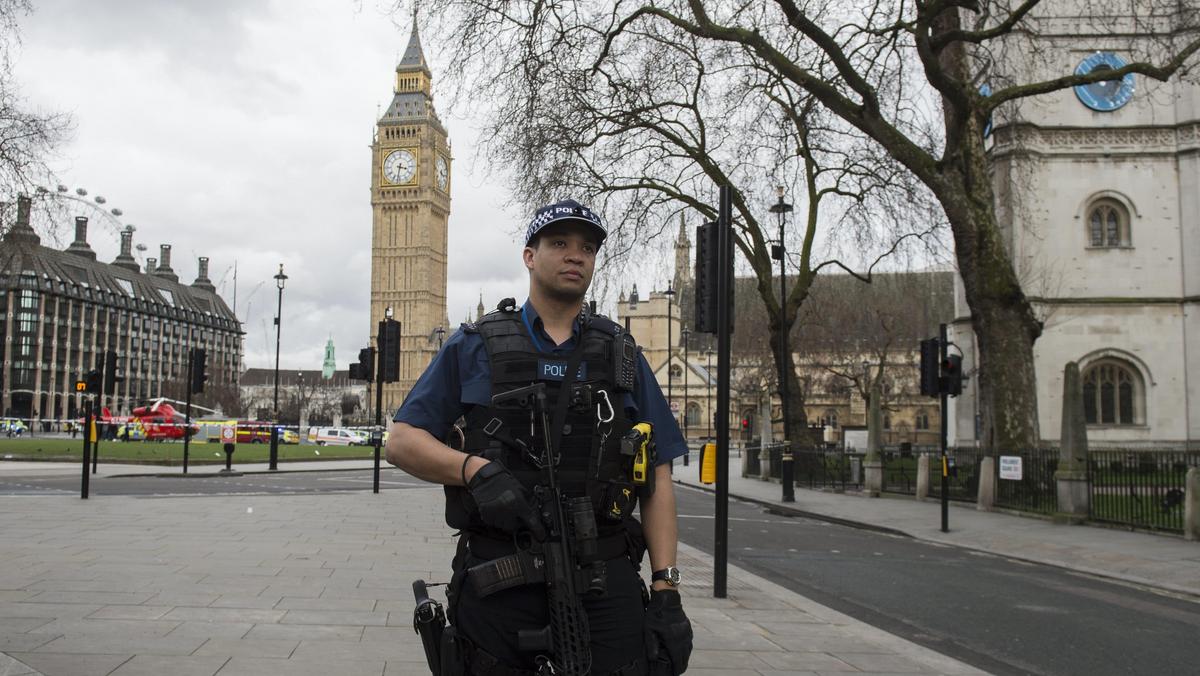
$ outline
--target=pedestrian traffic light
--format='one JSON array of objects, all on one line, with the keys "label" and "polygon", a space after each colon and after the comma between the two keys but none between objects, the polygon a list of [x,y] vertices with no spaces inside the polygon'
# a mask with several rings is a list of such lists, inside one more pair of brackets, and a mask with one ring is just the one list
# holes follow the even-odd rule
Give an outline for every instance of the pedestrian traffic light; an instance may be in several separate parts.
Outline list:
[{"label": "pedestrian traffic light", "polygon": [[939,382],[939,340],[935,338],[931,338],[920,341],[920,394],[925,396],[938,397],[941,393]]},{"label": "pedestrian traffic light", "polygon": [[400,345],[400,322],[392,319],[386,319],[381,322],[379,341],[380,382],[387,383],[399,381]]},{"label": "pedestrian traffic light", "polygon": [[191,358],[191,393],[200,393],[204,391],[204,385],[208,378],[206,371],[206,350],[202,348],[193,348]]},{"label": "pedestrian traffic light", "polygon": [[113,396],[116,391],[116,386],[118,382],[123,382],[124,378],[117,375],[117,353],[111,349],[105,352],[105,359],[103,381],[103,393],[108,396]]},{"label": "pedestrian traffic light", "polygon": [[369,383],[373,382],[374,378],[375,352],[375,348],[371,347],[360,349],[359,354],[358,363],[350,363],[348,377],[352,380],[360,380]]},{"label": "pedestrian traffic light", "polygon": [[744,432],[750,430],[750,420],[747,418],[741,418],[741,428]]},{"label": "pedestrian traffic light", "polygon": [[91,394],[100,394],[102,390],[102,373],[98,370],[94,369],[85,373],[84,378],[85,387],[84,392]]},{"label": "pedestrian traffic light", "polygon": [[945,359],[941,361],[941,374],[946,393],[951,396],[957,396],[961,394],[962,390],[962,356],[957,354],[948,354]]}]

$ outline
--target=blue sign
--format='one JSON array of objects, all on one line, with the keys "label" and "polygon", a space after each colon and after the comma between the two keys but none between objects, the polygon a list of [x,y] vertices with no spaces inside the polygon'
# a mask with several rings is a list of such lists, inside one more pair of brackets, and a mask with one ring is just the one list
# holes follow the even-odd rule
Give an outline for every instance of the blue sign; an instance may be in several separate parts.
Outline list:
[{"label": "blue sign", "polygon": [[[566,361],[558,361],[541,359],[538,363],[538,377],[542,380],[551,380],[560,381],[564,379],[568,365]],[[587,366],[586,362],[579,364],[579,369],[575,379],[578,381],[586,380]]]},{"label": "blue sign", "polygon": [[[1110,80],[1075,86],[1074,90],[1077,97],[1084,105],[1097,112],[1111,112],[1123,107],[1132,99],[1135,89],[1135,75],[1130,73],[1117,80]],[[1083,75],[1104,70],[1113,70],[1123,68],[1126,64],[1124,59],[1112,52],[1098,52],[1082,60],[1076,69],[1075,75]]]}]

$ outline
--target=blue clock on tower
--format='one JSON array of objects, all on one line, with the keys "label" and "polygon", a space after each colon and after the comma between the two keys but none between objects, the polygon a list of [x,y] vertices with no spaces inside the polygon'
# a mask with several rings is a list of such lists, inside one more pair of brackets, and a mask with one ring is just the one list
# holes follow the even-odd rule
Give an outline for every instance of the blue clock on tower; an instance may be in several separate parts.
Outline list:
[{"label": "blue clock on tower", "polygon": [[[1086,106],[1098,112],[1109,112],[1117,110],[1129,102],[1134,94],[1135,84],[1135,75],[1130,73],[1117,80],[1109,80],[1073,87],[1077,98]],[[1082,60],[1076,69],[1075,75],[1083,75],[1099,71],[1120,69],[1126,65],[1125,60],[1113,52],[1098,52]]]}]

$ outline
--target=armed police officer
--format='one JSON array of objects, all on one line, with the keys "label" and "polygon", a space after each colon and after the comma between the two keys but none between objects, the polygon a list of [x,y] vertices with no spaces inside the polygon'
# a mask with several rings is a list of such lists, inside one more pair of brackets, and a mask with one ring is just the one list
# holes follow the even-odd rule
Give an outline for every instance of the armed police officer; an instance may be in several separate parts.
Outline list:
[{"label": "armed police officer", "polygon": [[[520,307],[510,298],[475,324],[466,324],[447,341],[394,417],[387,446],[387,461],[416,476],[445,486],[447,524],[461,532],[448,593],[450,627],[444,640],[440,673],[513,676],[551,673],[634,676],[684,673],[692,647],[692,630],[680,604],[675,501],[670,476],[670,461],[686,452],[686,445],[654,376],[630,335],[611,320],[588,312],[584,300],[593,275],[596,255],[607,234],[601,217],[572,199],[539,208],[527,229],[523,260],[529,275],[528,300]],[[638,570],[648,551],[652,584],[648,594]],[[631,513],[639,507],[641,523]]]}]

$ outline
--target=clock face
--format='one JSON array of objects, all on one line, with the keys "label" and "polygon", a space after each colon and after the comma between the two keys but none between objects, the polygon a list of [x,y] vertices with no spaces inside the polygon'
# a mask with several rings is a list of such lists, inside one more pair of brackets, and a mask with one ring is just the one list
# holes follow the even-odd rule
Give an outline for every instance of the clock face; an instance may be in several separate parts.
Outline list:
[{"label": "clock face", "polygon": [[416,161],[413,153],[408,150],[400,149],[392,152],[386,157],[383,167],[385,177],[391,184],[402,184],[409,183],[415,174],[416,168]]},{"label": "clock face", "polygon": [[446,189],[448,182],[448,164],[445,158],[438,156],[436,163],[436,180],[438,188],[444,191]]},{"label": "clock face", "polygon": [[[1118,80],[1103,81],[1074,87],[1075,94],[1084,105],[1098,112],[1111,112],[1123,107],[1131,100],[1135,89],[1135,75],[1130,73]],[[1112,70],[1124,67],[1126,63],[1124,59],[1112,52],[1098,52],[1083,60],[1076,69],[1075,74],[1080,75],[1106,70]]]}]

